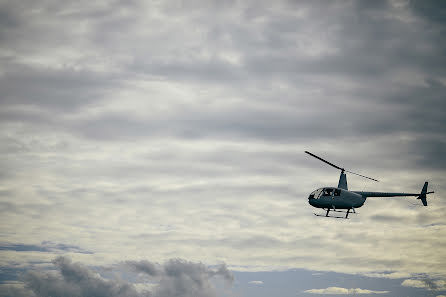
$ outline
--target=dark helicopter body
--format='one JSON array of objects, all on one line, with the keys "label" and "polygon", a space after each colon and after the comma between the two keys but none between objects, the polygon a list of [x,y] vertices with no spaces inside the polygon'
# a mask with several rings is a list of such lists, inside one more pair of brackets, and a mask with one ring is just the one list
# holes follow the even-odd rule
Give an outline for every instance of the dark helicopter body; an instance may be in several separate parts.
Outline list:
[{"label": "dark helicopter body", "polygon": [[312,192],[309,196],[309,204],[314,207],[325,209],[327,218],[330,211],[339,211],[341,209],[347,210],[345,218],[348,218],[348,215],[352,210],[355,214],[355,208],[361,207],[365,202],[368,197],[399,197],[418,196],[417,199],[421,199],[424,206],[427,206],[427,200],[426,195],[435,192],[427,192],[428,182],[425,183],[420,194],[416,193],[402,193],[380,192],[349,191],[348,189],[345,171],[371,180],[378,181],[378,180],[368,177],[346,170],[335,165],[311,153],[306,151],[306,153],[342,171],[339,180],[338,187],[328,187],[320,188]]},{"label": "dark helicopter body", "polygon": [[313,206],[318,208],[343,209],[353,209],[361,207],[365,202],[366,198],[359,194],[337,188],[329,188],[327,187],[318,189],[311,193],[309,197],[309,204]]}]

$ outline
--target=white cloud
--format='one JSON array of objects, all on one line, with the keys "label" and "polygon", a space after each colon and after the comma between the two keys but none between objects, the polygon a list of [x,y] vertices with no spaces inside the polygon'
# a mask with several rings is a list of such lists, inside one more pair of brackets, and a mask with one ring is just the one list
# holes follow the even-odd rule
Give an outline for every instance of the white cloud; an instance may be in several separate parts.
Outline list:
[{"label": "white cloud", "polygon": [[420,288],[425,288],[431,290],[446,290],[446,281],[442,280],[432,280],[427,278],[425,279],[408,279],[404,280],[401,284],[402,286]]},{"label": "white cloud", "polygon": [[419,288],[424,288],[426,287],[426,283],[424,281],[412,279],[407,279],[403,281],[401,285],[404,286],[414,287]]},{"label": "white cloud", "polygon": [[390,292],[388,291],[379,291],[369,290],[357,288],[350,288],[350,289],[338,287],[329,287],[325,289],[312,289],[304,291],[305,293],[316,294],[323,294],[340,295],[344,295],[363,294],[385,294]]},{"label": "white cloud", "polygon": [[370,277],[379,278],[398,279],[411,277],[409,273],[401,272],[393,272],[391,273],[366,273],[363,275]]},{"label": "white cloud", "polygon": [[263,283],[263,281],[253,280],[255,281],[250,281],[247,283],[257,285],[262,285]]}]

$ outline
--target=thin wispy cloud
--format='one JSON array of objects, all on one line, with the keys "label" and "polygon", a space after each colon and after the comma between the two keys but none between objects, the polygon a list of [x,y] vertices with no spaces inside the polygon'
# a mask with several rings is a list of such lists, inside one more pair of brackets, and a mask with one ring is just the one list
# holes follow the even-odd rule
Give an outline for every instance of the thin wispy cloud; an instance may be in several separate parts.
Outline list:
[{"label": "thin wispy cloud", "polygon": [[312,289],[304,291],[304,293],[326,295],[324,294],[333,295],[349,295],[368,294],[386,294],[390,292],[388,291],[377,291],[364,289],[356,288],[346,289],[348,288],[334,287],[329,287],[325,289]]},{"label": "thin wispy cloud", "polygon": [[401,279],[406,278],[410,276],[408,273],[400,272],[391,272],[389,273],[369,273],[365,274],[366,276],[380,278],[397,279]]}]

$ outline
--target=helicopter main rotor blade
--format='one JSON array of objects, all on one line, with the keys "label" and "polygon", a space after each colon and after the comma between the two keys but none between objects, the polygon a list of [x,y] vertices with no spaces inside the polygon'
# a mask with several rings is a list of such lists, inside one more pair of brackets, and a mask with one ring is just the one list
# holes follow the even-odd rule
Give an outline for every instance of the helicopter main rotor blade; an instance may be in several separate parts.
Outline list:
[{"label": "helicopter main rotor blade", "polygon": [[342,168],[331,163],[311,153],[307,151],[304,152],[306,153],[317,159],[321,160],[321,161],[326,163],[327,164],[331,165],[333,167],[338,169],[342,171],[344,171],[344,168]]},{"label": "helicopter main rotor blade", "polygon": [[379,180],[376,180],[376,179],[365,176],[351,171],[345,170],[345,171],[350,173],[353,174],[360,176],[364,178],[366,178],[374,181],[379,182]]},{"label": "helicopter main rotor blade", "polygon": [[364,178],[366,178],[374,181],[379,182],[379,181],[373,178],[362,175],[351,171],[345,170],[345,169],[331,163],[323,159],[322,158],[307,151],[304,152],[317,159],[318,159],[327,164],[342,171],[342,172],[346,171],[346,172],[360,176]]}]

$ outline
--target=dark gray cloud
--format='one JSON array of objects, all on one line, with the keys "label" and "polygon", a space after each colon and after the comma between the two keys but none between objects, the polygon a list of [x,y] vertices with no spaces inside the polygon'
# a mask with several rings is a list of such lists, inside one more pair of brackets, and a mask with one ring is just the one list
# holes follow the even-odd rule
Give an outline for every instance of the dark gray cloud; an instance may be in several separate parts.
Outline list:
[{"label": "dark gray cloud", "polygon": [[446,23],[445,19],[446,13],[446,7],[445,3],[441,1],[431,0],[425,1],[411,1],[408,3],[413,11],[418,15],[435,24],[441,26],[435,28],[436,30],[440,29],[442,30],[446,29]]},{"label": "dark gray cloud", "polygon": [[[293,142],[323,138],[350,138],[357,142],[378,135],[392,136],[408,132],[416,137],[408,144],[422,167],[445,167],[439,155],[444,145],[445,109],[443,97],[445,85],[437,79],[444,76],[444,44],[441,37],[443,24],[429,27],[436,6],[411,2],[409,7],[395,8],[388,0],[377,4],[336,2],[332,3],[299,1],[293,4],[279,3],[271,9],[246,3],[240,6],[230,5],[223,7],[205,6],[206,10],[193,12],[196,8],[171,6],[159,7],[161,13],[179,13],[181,22],[204,32],[201,42],[197,43],[198,33],[190,33],[191,40],[186,42],[181,50],[160,50],[155,43],[162,41],[167,45],[178,41],[179,36],[167,37],[178,25],[164,26],[165,37],[142,35],[151,41],[149,45],[142,43],[139,50],[131,43],[128,48],[118,50],[133,57],[133,62],[121,64],[114,75],[87,70],[75,71],[69,68],[57,70],[39,66],[9,66],[2,80],[5,104],[30,104],[46,109],[64,109],[66,113],[103,99],[122,86],[123,82],[141,73],[149,77],[159,77],[172,82],[186,82],[207,86],[223,85],[230,96],[241,94],[254,102],[265,104],[264,108],[254,108],[239,104],[229,109],[211,109],[201,104],[183,106],[170,112],[135,120],[126,114],[104,114],[78,122],[22,112],[7,112],[2,118],[9,121],[28,121],[33,124],[44,123],[51,129],[64,129],[76,135],[98,140],[128,140],[165,137],[192,139],[247,139],[277,142]],[[40,13],[70,11],[69,20],[95,20],[90,28],[96,37],[103,35],[109,45],[115,47],[122,34],[107,29],[116,21],[129,31],[128,38],[136,31],[135,20],[128,17],[119,17],[107,6],[82,10],[82,6],[70,9],[59,5],[47,5]],[[406,71],[413,72],[424,78],[424,86],[390,83],[385,80]],[[240,63],[232,64],[218,54],[218,46],[237,54]],[[116,8],[138,17],[136,4],[112,3]],[[211,53],[209,58],[199,55],[189,55],[189,51],[200,50],[200,46]],[[277,90],[272,81],[278,81],[292,88],[286,93]],[[299,94],[298,89],[318,89],[318,95]],[[351,87],[345,88],[333,82],[333,78],[351,82]],[[406,19],[412,10],[418,18],[407,26]],[[213,20],[201,14],[209,9],[217,12]],[[335,51],[327,54],[318,52],[317,42],[323,48]],[[255,27],[244,25],[245,21],[254,22],[259,19],[263,20]],[[283,110],[273,110],[277,102],[283,102]],[[295,14],[287,12],[287,8],[296,10]],[[367,108],[372,101],[374,111]],[[321,37],[312,32],[321,32]]]},{"label": "dark gray cloud", "polygon": [[204,265],[177,259],[170,260],[163,265],[154,264],[147,261],[138,262],[134,261],[125,262],[125,265],[152,278],[152,285],[154,276],[156,285],[149,289],[138,290],[134,283],[120,279],[104,279],[91,269],[79,263],[74,263],[67,257],[58,257],[52,261],[58,273],[39,271],[30,271],[25,274],[24,279],[25,289],[8,286],[0,286],[0,296],[18,297],[24,296],[25,291],[29,296],[44,297],[81,296],[127,297],[141,297],[145,296],[162,297],[180,296],[189,297],[206,297],[217,296],[216,290],[210,279],[214,277],[220,277],[231,284],[233,278],[231,273],[223,265],[215,269],[210,269]]},{"label": "dark gray cloud", "polygon": [[[224,263],[215,269],[210,269],[203,264],[199,263],[194,263],[179,259],[172,259],[161,265],[153,263],[146,260],[138,261],[125,261],[124,266],[136,272],[145,274],[151,277],[165,277],[173,279],[183,279],[184,277],[191,278],[192,281],[201,284],[203,284],[207,282],[206,278],[217,276],[221,277],[229,283],[233,283],[233,276]],[[165,290],[173,290],[169,288]]]},{"label": "dark gray cloud", "polygon": [[150,276],[156,276],[160,274],[159,267],[155,264],[145,260],[141,260],[143,261],[129,261],[125,262],[125,265],[137,272],[141,272],[146,274]]},{"label": "dark gray cloud", "polygon": [[67,258],[60,257],[53,260],[53,263],[58,270],[59,275],[53,275],[48,273],[36,271],[31,271],[27,273],[24,279],[26,288],[39,297],[60,296],[98,296],[96,297],[105,296],[151,296],[148,292],[139,294],[133,286],[127,283],[118,280],[110,281],[102,279],[96,275],[86,267],[78,263],[73,263]]},{"label": "dark gray cloud", "polygon": [[0,296],[3,297],[36,297],[36,295],[32,292],[24,288],[15,286],[7,285],[8,286],[4,286],[0,287]]},{"label": "dark gray cloud", "polygon": [[209,281],[210,277],[218,276],[223,277],[227,282],[232,282],[233,278],[231,273],[227,270],[225,266],[222,266],[216,270],[211,270],[202,264],[193,263],[182,260],[174,259],[176,260],[171,260],[164,264],[164,271],[159,283],[159,286],[156,290],[155,296],[159,297],[170,296],[194,296],[201,297],[216,296],[213,286]]},{"label": "dark gray cloud", "polygon": [[[40,66],[24,65],[17,63],[2,63],[4,74],[0,82],[2,93],[0,104],[7,106],[23,105],[34,107],[38,110],[62,112],[65,114],[75,112],[79,108],[85,105],[102,99],[111,88],[118,87],[119,83],[111,74],[97,73],[86,70],[78,70],[68,67],[63,67],[59,69],[49,68]],[[30,118],[30,122],[37,119]],[[25,117],[26,113],[21,116]]]},{"label": "dark gray cloud", "polygon": [[[138,73],[178,83],[187,82],[204,86],[225,86],[228,97],[242,94],[251,101],[266,104],[264,109],[246,107],[242,104],[229,109],[211,110],[200,104],[137,120],[124,113],[116,115],[106,114],[77,123],[61,118],[48,123],[52,129],[65,128],[79,135],[97,139],[138,139],[147,137],[220,138],[246,138],[270,141],[295,141],[325,137],[355,137],[359,140],[377,135],[414,134],[428,134],[425,143],[415,140],[409,145],[420,154],[427,154],[421,148],[433,151],[445,144],[437,137],[444,134],[444,84],[437,79],[445,75],[444,44],[442,37],[442,24],[432,28],[425,23],[443,10],[432,3],[423,5],[416,1],[409,6],[395,7],[388,1],[381,1],[377,4],[337,2],[332,3],[299,1],[295,3],[279,2],[270,9],[248,3],[221,7],[217,4],[207,5],[201,10],[196,7],[168,5],[156,8],[161,14],[180,13],[179,24],[172,24],[162,27],[166,35],[172,34],[180,24],[200,30],[187,33],[184,39],[174,34],[171,42],[160,35],[138,35],[138,4],[112,3],[101,7],[63,6],[54,3],[45,5],[39,13],[42,18],[55,11],[54,21],[60,21],[59,14],[68,15],[71,22],[91,20],[90,30],[97,36],[103,36],[108,42],[98,41],[87,34],[87,40],[97,46],[110,46],[108,55],[112,58],[123,31],[127,31],[128,47],[117,50],[133,57],[132,62],[120,64],[113,75],[89,70],[76,71],[70,68],[54,69],[43,66],[22,66],[16,63],[8,67],[1,81],[4,104],[20,103],[39,106],[45,109],[64,109],[66,113],[103,99],[122,86],[124,81],[137,77]],[[415,73],[424,79],[426,85],[422,87],[389,83],[385,80],[406,71]],[[240,62],[233,65],[218,54],[219,47],[224,51],[235,52]],[[9,121],[40,121],[26,115],[9,113]],[[286,104],[295,107],[287,112],[272,109],[286,96]],[[292,89],[286,95],[275,88],[271,81],[279,81]],[[299,95],[298,89],[318,90],[318,95]],[[333,78],[351,82],[351,87],[345,88],[333,82]],[[121,29],[115,36],[109,28],[117,25],[117,20]],[[188,53],[201,50],[210,51],[210,56]],[[146,37],[148,44],[143,42],[138,50],[132,42],[142,43],[139,38]],[[412,18],[412,10],[418,18],[407,26],[406,19]],[[243,24],[262,19],[256,27]],[[372,113],[367,107],[372,101],[377,110]],[[319,48],[333,50],[333,53],[319,53]],[[216,16],[209,18],[205,13],[213,10]],[[42,115],[41,121],[49,121],[50,117]],[[39,14],[27,22],[38,21]],[[180,52],[177,46],[185,40]],[[295,9],[297,13],[288,13],[288,9]],[[118,15],[113,10],[127,12]],[[160,41],[167,48],[159,48]],[[32,33],[24,30],[25,36]],[[299,112],[308,108],[310,112]],[[134,15],[137,19],[124,16]]]},{"label": "dark gray cloud", "polygon": [[92,254],[92,252],[83,249],[77,246],[64,244],[60,243],[55,243],[48,241],[44,241],[41,245],[23,244],[4,244],[0,245],[0,251],[9,251],[26,252],[30,251],[45,252],[69,252],[87,254]]}]

